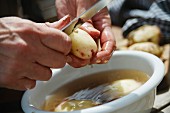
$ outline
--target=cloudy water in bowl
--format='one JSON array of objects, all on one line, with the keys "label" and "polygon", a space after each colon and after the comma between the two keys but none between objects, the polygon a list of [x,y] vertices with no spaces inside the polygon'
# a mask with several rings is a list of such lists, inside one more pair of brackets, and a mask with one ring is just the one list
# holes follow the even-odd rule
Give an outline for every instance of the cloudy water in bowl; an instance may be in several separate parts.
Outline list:
[{"label": "cloudy water in bowl", "polygon": [[42,109],[48,111],[59,111],[57,112],[71,111],[83,109],[99,105],[101,104],[94,103],[92,100],[78,100],[80,101],[71,100],[68,101],[65,99],[80,91],[86,89],[92,89],[105,84],[112,84],[111,87],[114,91],[113,97],[114,96],[116,97],[113,100],[123,97],[122,96],[129,94],[131,90],[132,91],[139,87],[146,82],[149,78],[149,76],[145,73],[141,71],[135,70],[110,70],[112,71],[108,71],[97,73],[91,74],[81,78],[79,78],[68,83],[62,86],[46,97]]}]

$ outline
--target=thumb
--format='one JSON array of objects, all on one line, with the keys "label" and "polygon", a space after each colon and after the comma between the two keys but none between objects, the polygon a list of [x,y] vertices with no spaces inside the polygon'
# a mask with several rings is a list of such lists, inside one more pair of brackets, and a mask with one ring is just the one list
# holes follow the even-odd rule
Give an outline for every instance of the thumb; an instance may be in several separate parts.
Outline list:
[{"label": "thumb", "polygon": [[65,16],[59,20],[55,22],[52,23],[46,22],[46,24],[49,28],[50,27],[58,29],[61,29],[69,23],[71,19],[70,20],[70,15],[67,15]]}]

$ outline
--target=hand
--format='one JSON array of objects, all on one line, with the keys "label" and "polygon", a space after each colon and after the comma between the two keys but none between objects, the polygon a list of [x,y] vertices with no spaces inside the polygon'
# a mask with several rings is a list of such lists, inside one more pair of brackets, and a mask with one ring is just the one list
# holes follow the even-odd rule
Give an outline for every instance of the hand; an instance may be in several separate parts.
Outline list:
[{"label": "hand", "polygon": [[[99,40],[100,38],[101,49],[90,61],[88,60],[82,60],[77,58],[72,55],[69,55],[72,57],[72,61],[68,63],[74,67],[80,67],[84,66],[88,64],[100,64],[107,63],[110,58],[111,58],[112,54],[112,53],[116,48],[116,44],[114,36],[111,29],[111,21],[107,8],[105,8],[98,13],[91,19],[93,26],[89,24],[84,26],[84,29],[88,30],[89,32],[94,30],[93,25],[95,28],[96,29],[100,31],[100,35]],[[60,18],[67,14],[71,15],[71,19],[75,18],[76,17],[91,6],[93,4],[98,0],[56,0],[57,13],[59,18]]]},{"label": "hand", "polygon": [[0,18],[0,87],[4,87],[12,89],[20,90],[24,90],[32,88],[36,85],[36,80],[40,80],[44,81],[49,80],[52,74],[51,68],[62,68],[66,63],[68,59],[66,55],[70,52],[71,46],[71,42],[70,38],[64,33],[57,29],[51,28],[54,27],[59,28],[66,25],[70,20],[68,16],[67,16],[57,22],[53,23],[35,23],[31,21],[15,17],[10,17]]}]

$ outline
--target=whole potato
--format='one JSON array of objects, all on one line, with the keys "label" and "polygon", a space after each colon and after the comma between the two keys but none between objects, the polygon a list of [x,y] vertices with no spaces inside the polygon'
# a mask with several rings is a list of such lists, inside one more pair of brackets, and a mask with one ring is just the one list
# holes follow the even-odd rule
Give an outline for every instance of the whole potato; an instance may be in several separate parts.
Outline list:
[{"label": "whole potato", "polygon": [[143,42],[141,43],[137,43],[132,45],[127,49],[130,50],[135,50],[147,52],[155,55],[159,57],[161,56],[162,52],[162,48],[158,45],[154,43],[150,42]]},{"label": "whole potato", "polygon": [[128,38],[130,43],[129,45],[131,45],[135,43],[146,42],[152,42],[156,44],[159,44],[161,35],[161,32],[159,27],[154,25],[145,25],[138,28],[139,29],[134,30],[131,32],[129,34],[127,38]]},{"label": "whole potato", "polygon": [[93,55],[97,52],[98,48],[97,50],[97,45],[93,38],[85,31],[79,28],[76,29],[69,35],[72,41],[72,48],[71,53],[79,58],[84,59],[91,59]]},{"label": "whole potato", "polygon": [[122,79],[115,81],[109,86],[113,93],[112,94],[114,99],[116,99],[126,95],[138,88],[142,85],[141,83],[133,79]]}]

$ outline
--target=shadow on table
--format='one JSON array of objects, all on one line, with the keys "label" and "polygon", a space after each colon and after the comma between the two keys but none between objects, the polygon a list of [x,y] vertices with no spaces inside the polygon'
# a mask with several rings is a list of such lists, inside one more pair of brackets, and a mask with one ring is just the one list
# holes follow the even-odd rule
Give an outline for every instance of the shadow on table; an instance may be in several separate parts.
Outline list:
[{"label": "shadow on table", "polygon": [[157,93],[158,95],[169,91],[170,87],[168,80],[165,76],[159,85],[158,85],[157,89]]},{"label": "shadow on table", "polygon": [[155,108],[152,108],[152,109],[151,113],[165,113]]},{"label": "shadow on table", "polygon": [[[170,60],[167,60],[169,61],[164,62],[165,66],[167,69],[165,69],[165,73],[166,73],[163,79],[159,85],[158,85],[157,89],[157,93],[158,95],[166,92],[169,91],[170,87]],[[169,54],[170,56],[170,51],[166,54]],[[169,50],[169,49],[168,48],[168,50]]]}]

